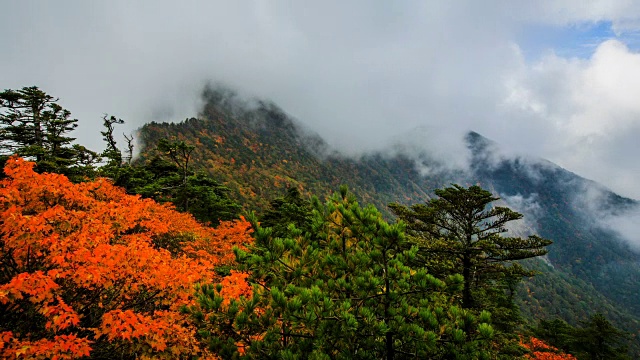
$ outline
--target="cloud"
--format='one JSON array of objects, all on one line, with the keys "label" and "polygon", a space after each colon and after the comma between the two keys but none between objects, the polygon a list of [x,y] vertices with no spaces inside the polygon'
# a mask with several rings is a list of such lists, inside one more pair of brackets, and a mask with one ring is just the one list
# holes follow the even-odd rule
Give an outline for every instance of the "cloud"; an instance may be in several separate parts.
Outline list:
[{"label": "cloud", "polygon": [[532,193],[528,196],[524,196],[520,194],[516,194],[511,196],[503,194],[499,195],[501,200],[510,208],[524,215],[523,218],[519,220],[508,223],[508,228],[510,235],[523,237],[536,234],[539,232],[537,228],[537,222],[543,214],[543,211],[538,201],[538,193]]},{"label": "cloud", "polygon": [[623,44],[615,40],[608,40],[599,45],[591,58],[585,60],[560,58],[551,53],[532,66],[524,65],[507,79],[507,95],[500,107],[501,115],[505,132],[514,134],[526,132],[537,141],[520,142],[518,137],[505,137],[498,140],[515,151],[533,153],[549,159],[570,170],[597,181],[624,195],[637,197],[640,192],[636,185],[640,175],[640,162],[637,158],[637,144],[635,140],[640,136],[640,102],[636,101],[634,94],[640,91],[640,54],[632,52]]},{"label": "cloud", "polygon": [[[470,126],[477,108],[491,108],[491,93],[498,91],[493,78],[510,51],[502,30],[487,26],[475,15],[481,8],[473,5],[464,15],[446,2],[428,6],[370,5],[366,2],[349,3],[335,2],[321,5],[251,2],[221,7],[205,2],[160,2],[120,2],[66,3],[68,8],[46,3],[11,2],[2,19],[2,47],[9,55],[1,59],[3,68],[12,68],[0,78],[4,87],[18,87],[35,83],[56,96],[81,119],[81,138],[97,143],[100,136],[93,133],[102,113],[112,112],[135,125],[152,120],[179,120],[196,112],[196,95],[205,80],[220,81],[255,96],[270,98],[299,119],[310,124],[332,143],[350,152],[366,150],[385,142],[390,134],[399,134],[424,123],[437,124],[453,116]],[[450,26],[459,21],[463,26]]]},{"label": "cloud", "polygon": [[636,251],[640,251],[640,229],[640,207],[637,207],[623,215],[613,216],[607,219],[606,220],[606,226],[620,234]]},{"label": "cloud", "polygon": [[575,208],[579,210],[588,222],[598,227],[610,230],[617,234],[636,251],[640,251],[640,202],[635,202],[620,198],[601,186],[594,183],[586,182],[575,192],[574,204]]},{"label": "cloud", "polygon": [[98,129],[104,112],[126,119],[128,133],[147,121],[178,121],[197,114],[200,104],[198,94],[209,80],[225,83],[244,94],[270,99],[340,149],[351,154],[388,147],[393,140],[414,134],[413,142],[442,158],[442,163],[457,166],[467,160],[461,136],[472,129],[517,152],[546,157],[582,175],[593,178],[628,196],[640,197],[640,190],[631,185],[639,179],[640,162],[631,157],[638,129],[635,105],[629,101],[636,89],[637,54],[616,41],[600,42],[591,58],[577,59],[550,54],[533,63],[524,58],[517,37],[532,26],[563,27],[609,21],[617,33],[631,33],[640,29],[639,5],[626,1],[509,1],[431,1],[427,3],[353,2],[326,1],[314,4],[290,1],[239,1],[225,4],[203,1],[68,1],[63,4],[11,0],[4,3],[0,19],[0,69],[0,85],[6,89],[38,84],[80,119],[79,141],[95,149],[102,146]]}]

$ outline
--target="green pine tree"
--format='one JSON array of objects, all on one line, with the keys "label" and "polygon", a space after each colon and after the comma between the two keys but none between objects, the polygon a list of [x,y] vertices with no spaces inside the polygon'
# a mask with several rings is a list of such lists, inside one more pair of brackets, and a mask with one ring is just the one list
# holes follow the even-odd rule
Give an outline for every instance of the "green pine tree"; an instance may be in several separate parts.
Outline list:
[{"label": "green pine tree", "polygon": [[573,354],[580,360],[601,360],[605,359],[618,360],[628,360],[632,358],[628,356],[629,343],[630,338],[629,334],[616,328],[608,321],[604,315],[598,313],[591,316],[585,321],[581,321],[578,327],[571,326],[561,319],[547,320],[540,320],[536,326],[532,330],[534,335],[551,345],[566,352]]},{"label": "green pine tree", "polygon": [[629,338],[628,334],[614,327],[603,315],[599,313],[591,316],[588,320],[583,322],[575,330],[573,334],[573,344],[574,352],[580,360],[627,360],[631,358],[627,355]]},{"label": "green pine tree", "polygon": [[5,160],[8,155],[15,154],[36,162],[38,172],[52,172],[64,174],[76,181],[82,180],[87,175],[92,175],[93,167],[98,159],[98,155],[82,146],[72,143],[76,139],[68,135],[77,127],[77,119],[70,118],[70,112],[59,105],[56,99],[35,87],[25,87],[19,90],[6,90],[0,93],[0,150]]},{"label": "green pine tree", "polygon": [[237,342],[248,344],[249,357],[264,359],[400,359],[404,358],[461,359],[476,359],[489,358],[493,332],[488,311],[475,315],[469,311],[450,304],[451,294],[461,290],[462,280],[459,275],[450,276],[445,281],[435,278],[424,269],[409,266],[418,253],[417,246],[408,246],[403,224],[388,224],[374,206],[361,207],[344,187],[323,205],[314,199],[309,231],[299,230],[294,222],[289,223],[286,234],[275,236],[272,228],[257,227],[255,245],[247,252],[238,251],[238,258],[244,269],[250,272],[250,280],[255,286],[251,299],[232,300],[227,307],[217,288],[208,285],[200,288],[198,305],[188,310],[200,323],[201,333],[213,350],[227,358],[238,357]]},{"label": "green pine tree", "polygon": [[270,202],[270,206],[260,218],[260,225],[265,228],[271,228],[273,237],[285,237],[289,233],[288,228],[292,224],[297,228],[303,231],[309,230],[311,223],[312,208],[311,203],[308,199],[304,199],[297,187],[292,187],[287,190],[285,195],[277,198]]},{"label": "green pine tree", "polygon": [[464,187],[457,185],[434,191],[437,197],[424,204],[417,204],[409,207],[390,203],[390,207],[401,220],[406,222],[414,243],[421,247],[418,260],[431,271],[441,275],[456,273],[462,275],[464,283],[460,304],[465,309],[489,309],[494,316],[494,321],[503,330],[509,332],[518,321],[518,310],[513,300],[517,283],[525,276],[532,276],[534,272],[528,271],[515,261],[547,254],[546,247],[551,241],[535,236],[525,238],[503,236],[509,222],[521,219],[522,215],[508,208],[491,205],[498,198],[478,186]]}]

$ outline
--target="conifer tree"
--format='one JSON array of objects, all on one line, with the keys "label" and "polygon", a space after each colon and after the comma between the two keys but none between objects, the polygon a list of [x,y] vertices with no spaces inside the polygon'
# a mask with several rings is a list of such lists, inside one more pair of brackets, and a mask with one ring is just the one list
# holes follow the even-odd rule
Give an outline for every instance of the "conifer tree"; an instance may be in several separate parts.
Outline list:
[{"label": "conifer tree", "polygon": [[275,236],[271,228],[257,228],[255,245],[247,252],[238,250],[238,259],[249,273],[248,280],[255,285],[252,296],[239,301],[224,299],[224,287],[201,287],[198,305],[188,310],[200,321],[201,333],[216,352],[229,359],[243,353],[260,359],[387,359],[418,358],[444,359],[448,358],[479,359],[488,357],[493,332],[488,311],[475,315],[448,302],[450,292],[460,288],[462,278],[457,274],[443,281],[435,278],[424,269],[413,268],[408,265],[417,254],[418,248],[407,246],[403,224],[388,224],[373,206],[362,208],[344,187],[323,205],[314,199],[310,231],[303,232],[290,222],[288,233]]},{"label": "conifer tree", "polygon": [[271,201],[270,206],[260,219],[261,226],[267,228],[272,228],[272,236],[279,237],[285,237],[288,233],[288,228],[292,223],[297,228],[303,231],[308,231],[311,224],[312,207],[311,203],[308,199],[304,199],[297,187],[292,187],[287,190],[286,194]]},{"label": "conifer tree", "polygon": [[390,208],[402,220],[406,222],[416,244],[420,245],[423,264],[428,267],[436,261],[447,266],[433,266],[444,274],[451,273],[462,274],[464,281],[461,304],[464,309],[501,308],[500,312],[494,311],[497,316],[504,315],[504,321],[498,321],[507,327],[518,315],[513,300],[514,285],[524,276],[530,276],[534,273],[526,270],[515,261],[543,255],[547,253],[545,246],[550,245],[551,241],[535,236],[524,238],[503,236],[509,222],[521,219],[522,215],[506,207],[492,206],[493,202],[500,199],[478,186],[464,187],[457,185],[447,188],[435,190],[437,197],[424,204],[416,204],[409,207],[397,204],[390,204]]},{"label": "conifer tree", "polygon": [[82,146],[72,144],[75,139],[69,135],[77,126],[77,119],[70,118],[70,112],[57,104],[58,99],[54,98],[38,88],[34,86],[23,88],[19,90],[6,90],[0,93],[0,147],[5,160],[7,155],[16,154],[36,162],[38,172],[51,172],[64,174],[75,180],[81,180],[84,175],[91,171],[99,155]]},{"label": "conifer tree", "polygon": [[100,132],[106,144],[106,148],[101,155],[106,158],[107,162],[106,166],[115,167],[121,167],[123,164],[123,157],[121,152],[117,145],[114,134],[115,129],[114,125],[124,124],[124,120],[111,116],[105,115],[103,118],[103,122],[104,130]]},{"label": "conifer tree", "polygon": [[127,155],[123,156],[114,137],[115,125],[122,125],[124,121],[113,116],[104,115],[103,120],[104,129],[101,133],[106,144],[106,148],[102,154],[107,160],[106,164],[99,170],[101,175],[112,179],[115,185],[124,187],[131,194],[138,194],[146,198],[151,198],[158,202],[169,202],[174,204],[179,211],[191,213],[198,220],[215,226],[221,221],[236,219],[241,209],[239,205],[232,201],[229,197],[229,189],[220,184],[211,177],[193,170],[191,166],[191,154],[195,148],[183,142],[161,139],[157,144],[155,156],[145,163],[131,162],[133,148],[132,137],[125,136],[128,148]]},{"label": "conifer tree", "polygon": [[629,334],[614,327],[606,318],[603,314],[597,313],[580,323],[577,327],[571,326],[561,319],[547,320],[540,320],[533,331],[536,336],[544,340],[553,346],[573,354],[580,360],[602,360],[606,359],[617,360],[625,360],[632,359],[628,356],[629,342],[630,338]]}]

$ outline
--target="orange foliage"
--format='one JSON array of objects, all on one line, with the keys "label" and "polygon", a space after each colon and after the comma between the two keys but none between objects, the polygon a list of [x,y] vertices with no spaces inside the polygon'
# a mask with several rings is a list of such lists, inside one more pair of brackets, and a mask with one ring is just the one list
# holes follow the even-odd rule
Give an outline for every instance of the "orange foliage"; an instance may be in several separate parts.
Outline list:
[{"label": "orange foliage", "polygon": [[220,283],[222,287],[219,293],[223,298],[223,304],[224,306],[228,305],[231,299],[240,299],[240,297],[250,298],[252,295],[252,289],[247,280],[249,274],[232,270],[231,269],[231,274],[223,279]]},{"label": "orange foliage", "polygon": [[521,337],[520,345],[531,351],[531,353],[525,355],[525,359],[538,360],[577,360],[573,355],[564,353],[557,349],[558,348],[553,347],[534,337],[530,337],[526,343]]},{"label": "orange foliage", "polygon": [[47,359],[73,359],[84,356],[89,356],[91,349],[90,344],[92,342],[85,338],[79,338],[75,335],[55,335],[52,340],[46,339],[41,339],[34,341],[25,340],[19,341],[13,337],[11,332],[3,332],[0,347],[1,354],[6,358],[18,358],[22,357],[26,358]]},{"label": "orange foliage", "polygon": [[[196,283],[217,281],[214,266],[229,264],[234,260],[232,247],[242,247],[251,241],[249,224],[244,219],[223,223],[216,229],[201,226],[190,215],[176,212],[168,206],[127,194],[104,179],[75,184],[59,174],[37,174],[32,169],[33,163],[14,157],[7,162],[5,172],[8,177],[0,182],[0,352],[2,358],[16,357],[65,359],[86,356],[92,351],[109,351],[110,347],[117,346],[119,352],[142,358],[172,358],[191,355],[210,356],[195,341],[195,328],[188,317],[179,311],[182,306],[194,303],[193,288]],[[227,295],[233,297],[246,294],[247,288],[228,286],[246,278],[242,273],[233,273],[224,288]]]}]

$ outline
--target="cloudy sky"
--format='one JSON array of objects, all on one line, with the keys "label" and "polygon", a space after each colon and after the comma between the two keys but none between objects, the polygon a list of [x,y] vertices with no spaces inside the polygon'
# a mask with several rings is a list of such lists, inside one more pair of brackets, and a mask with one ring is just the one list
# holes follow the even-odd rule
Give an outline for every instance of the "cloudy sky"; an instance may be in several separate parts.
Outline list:
[{"label": "cloudy sky", "polygon": [[624,0],[475,1],[292,1],[161,1],[57,1],[3,0],[0,9],[0,89],[36,85],[55,97],[80,120],[79,141],[93,148],[100,148],[101,114],[108,113],[126,119],[129,132],[147,121],[177,121],[198,113],[198,94],[207,80],[224,83],[248,95],[268,98],[327,139],[331,144],[352,153],[376,148],[407,136],[455,162],[463,153],[459,139],[464,132],[472,129],[498,142],[509,151],[543,157],[581,175],[600,182],[623,195],[640,198],[640,1]]}]

